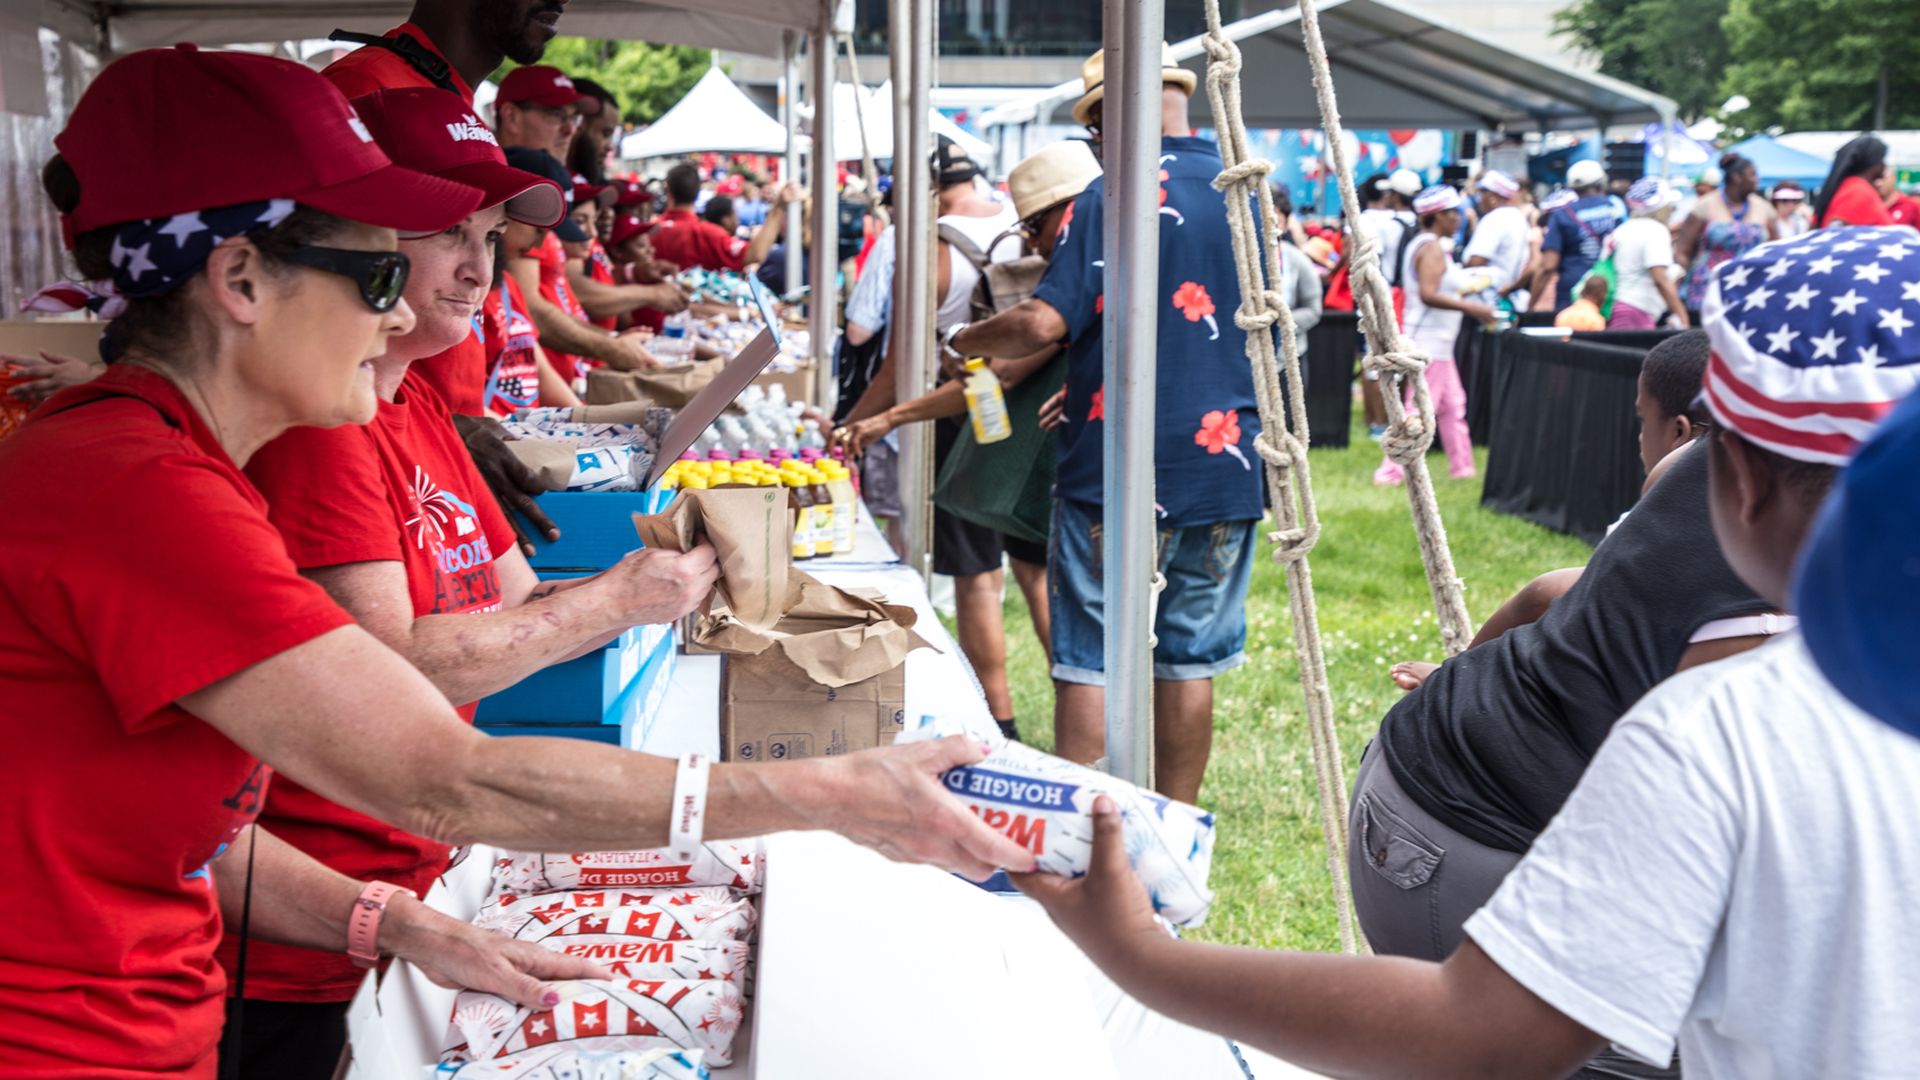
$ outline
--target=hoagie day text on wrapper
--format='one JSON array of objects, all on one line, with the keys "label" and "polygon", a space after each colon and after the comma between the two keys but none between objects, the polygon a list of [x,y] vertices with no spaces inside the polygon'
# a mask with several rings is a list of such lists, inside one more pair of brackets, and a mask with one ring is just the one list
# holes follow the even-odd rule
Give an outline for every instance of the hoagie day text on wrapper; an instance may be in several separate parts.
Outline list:
[{"label": "hoagie day text on wrapper", "polygon": [[[1093,802],[1102,793],[1113,799],[1120,812],[1127,853],[1160,915],[1177,925],[1192,926],[1202,922],[1213,897],[1207,885],[1215,833],[1213,814],[1140,788],[1128,782],[1017,743],[1000,740],[983,762],[951,769],[943,777],[944,785],[987,825],[1035,854],[1038,871],[1076,877],[1087,872],[1091,855]],[[957,721],[928,715],[896,741],[920,741],[973,732]]]}]

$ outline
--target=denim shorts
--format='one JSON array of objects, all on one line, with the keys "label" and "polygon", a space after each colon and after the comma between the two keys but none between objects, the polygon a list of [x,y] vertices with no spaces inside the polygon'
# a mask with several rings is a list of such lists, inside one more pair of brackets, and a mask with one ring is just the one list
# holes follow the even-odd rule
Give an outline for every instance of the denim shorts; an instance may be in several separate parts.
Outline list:
[{"label": "denim shorts", "polygon": [[[1155,614],[1154,678],[1179,681],[1208,679],[1245,663],[1245,604],[1251,577],[1257,521],[1247,520],[1186,527],[1162,527],[1157,536],[1157,564],[1168,581]],[[1104,686],[1104,639],[1101,508],[1056,498],[1048,561],[1051,610],[1052,677],[1063,682]]]}]

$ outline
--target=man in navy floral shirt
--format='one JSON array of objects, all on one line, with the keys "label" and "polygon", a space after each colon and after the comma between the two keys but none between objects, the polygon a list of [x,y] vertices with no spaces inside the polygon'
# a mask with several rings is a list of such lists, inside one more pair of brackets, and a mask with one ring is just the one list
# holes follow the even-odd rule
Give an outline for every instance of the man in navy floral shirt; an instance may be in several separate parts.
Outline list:
[{"label": "man in navy floral shirt", "polygon": [[[1186,113],[1196,77],[1168,57],[1163,66],[1155,477],[1159,567],[1167,579],[1155,620],[1156,788],[1174,799],[1196,800],[1212,740],[1212,678],[1244,662],[1245,608],[1258,520],[1263,514],[1262,480],[1252,443],[1260,428],[1243,335],[1231,324],[1240,295],[1223,199],[1210,185],[1223,166],[1214,143],[1194,136]],[[1052,264],[1032,298],[1007,312],[953,332],[946,347],[963,356],[1021,356],[1065,338],[1069,360],[1049,562],[1057,752],[1074,761],[1092,761],[1104,754],[1104,647],[1102,559],[1103,449],[1103,182],[1097,179],[1075,202],[1062,225]],[[1103,119],[1103,57],[1097,53],[1082,69],[1087,90],[1074,114],[1098,136]]]}]

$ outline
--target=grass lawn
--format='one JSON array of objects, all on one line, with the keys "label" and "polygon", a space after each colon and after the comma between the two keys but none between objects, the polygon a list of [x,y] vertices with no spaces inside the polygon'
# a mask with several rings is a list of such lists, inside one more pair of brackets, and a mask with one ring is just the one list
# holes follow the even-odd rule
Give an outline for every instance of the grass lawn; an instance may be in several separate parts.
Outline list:
[{"label": "grass lawn", "polygon": [[[1332,894],[1326,869],[1283,570],[1262,550],[1248,600],[1250,662],[1216,683],[1216,738],[1201,803],[1218,815],[1219,835],[1211,877],[1217,897],[1206,924],[1193,936],[1228,943],[1329,951],[1339,948]],[[1348,782],[1383,713],[1400,693],[1386,674],[1399,659],[1441,659],[1440,643],[1403,490],[1372,487],[1371,474],[1381,459],[1378,449],[1357,423],[1349,449],[1311,451],[1312,476],[1324,530],[1310,558]],[[1476,626],[1521,585],[1548,569],[1584,564],[1591,550],[1581,541],[1479,508],[1480,481],[1450,481],[1438,453],[1431,459],[1457,570]],[[1051,747],[1052,685],[1018,591],[1010,588],[1006,610],[1013,695],[1025,738],[1041,747]]]}]

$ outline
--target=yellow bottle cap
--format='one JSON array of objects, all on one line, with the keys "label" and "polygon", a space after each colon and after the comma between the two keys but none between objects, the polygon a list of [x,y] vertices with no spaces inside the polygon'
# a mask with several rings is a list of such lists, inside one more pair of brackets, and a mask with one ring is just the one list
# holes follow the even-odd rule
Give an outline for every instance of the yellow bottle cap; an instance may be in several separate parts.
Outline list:
[{"label": "yellow bottle cap", "polygon": [[977,372],[985,369],[985,361],[983,358],[975,357],[966,360],[964,366],[966,371],[973,372]]}]

